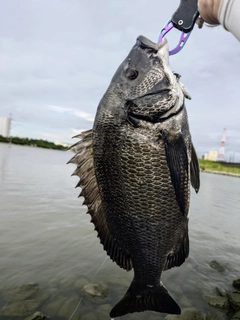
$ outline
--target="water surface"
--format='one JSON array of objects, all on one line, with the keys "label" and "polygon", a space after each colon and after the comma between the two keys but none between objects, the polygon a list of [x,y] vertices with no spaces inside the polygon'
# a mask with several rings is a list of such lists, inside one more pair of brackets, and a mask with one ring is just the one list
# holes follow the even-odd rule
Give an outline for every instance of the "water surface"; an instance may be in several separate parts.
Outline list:
[{"label": "water surface", "polygon": [[[107,315],[113,305],[121,299],[131,281],[133,274],[122,270],[108,258],[100,245],[89,216],[85,214],[86,210],[78,196],[80,189],[73,189],[78,181],[78,177],[70,177],[76,166],[65,164],[73,154],[69,152],[58,151],[14,145],[0,144],[0,308],[5,304],[3,296],[6,289],[30,283],[38,283],[42,291],[47,292],[47,298],[38,309],[43,311],[53,319],[69,319],[81,298],[81,302],[72,319],[86,319],[86,315],[92,319],[108,319]],[[190,306],[196,307],[203,312],[214,311],[201,297],[206,294],[215,294],[216,286],[230,290],[232,280],[240,277],[240,204],[239,200],[240,190],[240,178],[201,173],[201,191],[196,195],[192,189],[190,225],[190,256],[181,267],[164,272],[162,280],[166,287],[182,308]],[[102,282],[109,287],[109,295],[105,298],[92,298],[83,292],[82,286],[89,282]],[[163,319],[164,315],[151,312],[145,312],[139,314],[127,315],[121,319]],[[211,268],[208,263],[215,259],[226,269],[221,273]],[[62,306],[66,305],[64,313]]]}]

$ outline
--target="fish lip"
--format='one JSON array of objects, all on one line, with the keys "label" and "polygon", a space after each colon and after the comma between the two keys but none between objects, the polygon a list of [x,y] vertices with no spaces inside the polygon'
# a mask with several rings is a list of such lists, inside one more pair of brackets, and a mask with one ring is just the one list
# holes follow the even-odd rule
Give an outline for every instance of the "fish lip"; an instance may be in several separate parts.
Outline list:
[{"label": "fish lip", "polygon": [[147,38],[141,35],[137,37],[137,46],[141,47],[142,49],[146,49],[153,50],[154,53],[156,53],[162,48],[166,45],[167,45],[167,40],[165,37],[159,44],[159,42],[157,43],[153,42]]},{"label": "fish lip", "polygon": [[147,38],[141,35],[137,38],[137,40],[136,45],[143,49],[146,49],[151,50],[155,53],[157,53],[159,48],[158,49],[158,44],[153,42]]},{"label": "fish lip", "polygon": [[164,39],[159,43],[158,41],[157,43],[153,42],[147,38],[141,35],[137,38],[136,45],[136,46],[143,50],[148,56],[151,59],[155,57],[157,57],[161,62],[162,60],[163,64],[169,65],[169,51],[168,42],[166,38],[162,38]]}]

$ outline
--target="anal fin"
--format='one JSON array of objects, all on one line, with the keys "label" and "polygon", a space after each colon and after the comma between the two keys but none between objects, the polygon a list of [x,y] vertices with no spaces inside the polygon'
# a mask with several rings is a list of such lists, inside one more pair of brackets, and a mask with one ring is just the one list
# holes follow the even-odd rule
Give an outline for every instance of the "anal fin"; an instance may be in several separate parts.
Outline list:
[{"label": "anal fin", "polygon": [[184,235],[180,241],[178,242],[179,244],[176,248],[175,246],[175,251],[171,254],[168,255],[164,268],[165,271],[174,267],[178,267],[184,263],[187,258],[189,254],[189,238],[187,229]]}]

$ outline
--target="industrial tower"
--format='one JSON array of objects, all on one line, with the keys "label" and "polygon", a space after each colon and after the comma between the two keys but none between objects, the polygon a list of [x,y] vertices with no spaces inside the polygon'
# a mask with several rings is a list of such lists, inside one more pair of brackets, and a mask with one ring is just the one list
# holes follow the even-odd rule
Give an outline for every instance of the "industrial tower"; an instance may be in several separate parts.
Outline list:
[{"label": "industrial tower", "polygon": [[219,151],[218,156],[218,161],[224,161],[225,159],[225,150],[226,134],[226,128],[224,128],[222,137]]}]

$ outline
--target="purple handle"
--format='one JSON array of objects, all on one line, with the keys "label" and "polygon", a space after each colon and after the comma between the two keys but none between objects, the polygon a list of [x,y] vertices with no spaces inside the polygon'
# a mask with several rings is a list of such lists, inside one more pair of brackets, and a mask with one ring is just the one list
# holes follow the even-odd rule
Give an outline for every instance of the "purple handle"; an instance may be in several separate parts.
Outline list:
[{"label": "purple handle", "polygon": [[161,31],[158,38],[158,42],[160,43],[165,35],[174,27],[172,22],[170,19],[165,26]]},{"label": "purple handle", "polygon": [[182,32],[181,35],[178,45],[173,49],[169,51],[169,55],[172,55],[177,53],[183,48],[186,43],[187,39],[188,41],[188,37],[189,37],[191,32],[187,33]]},{"label": "purple handle", "polygon": [[[182,32],[181,35],[178,45],[173,49],[169,51],[169,55],[172,55],[178,53],[184,46],[189,37],[191,32],[187,33]],[[165,35],[172,29],[175,27],[170,19],[166,24],[164,28],[161,31],[158,38],[158,42],[160,43]]]}]

